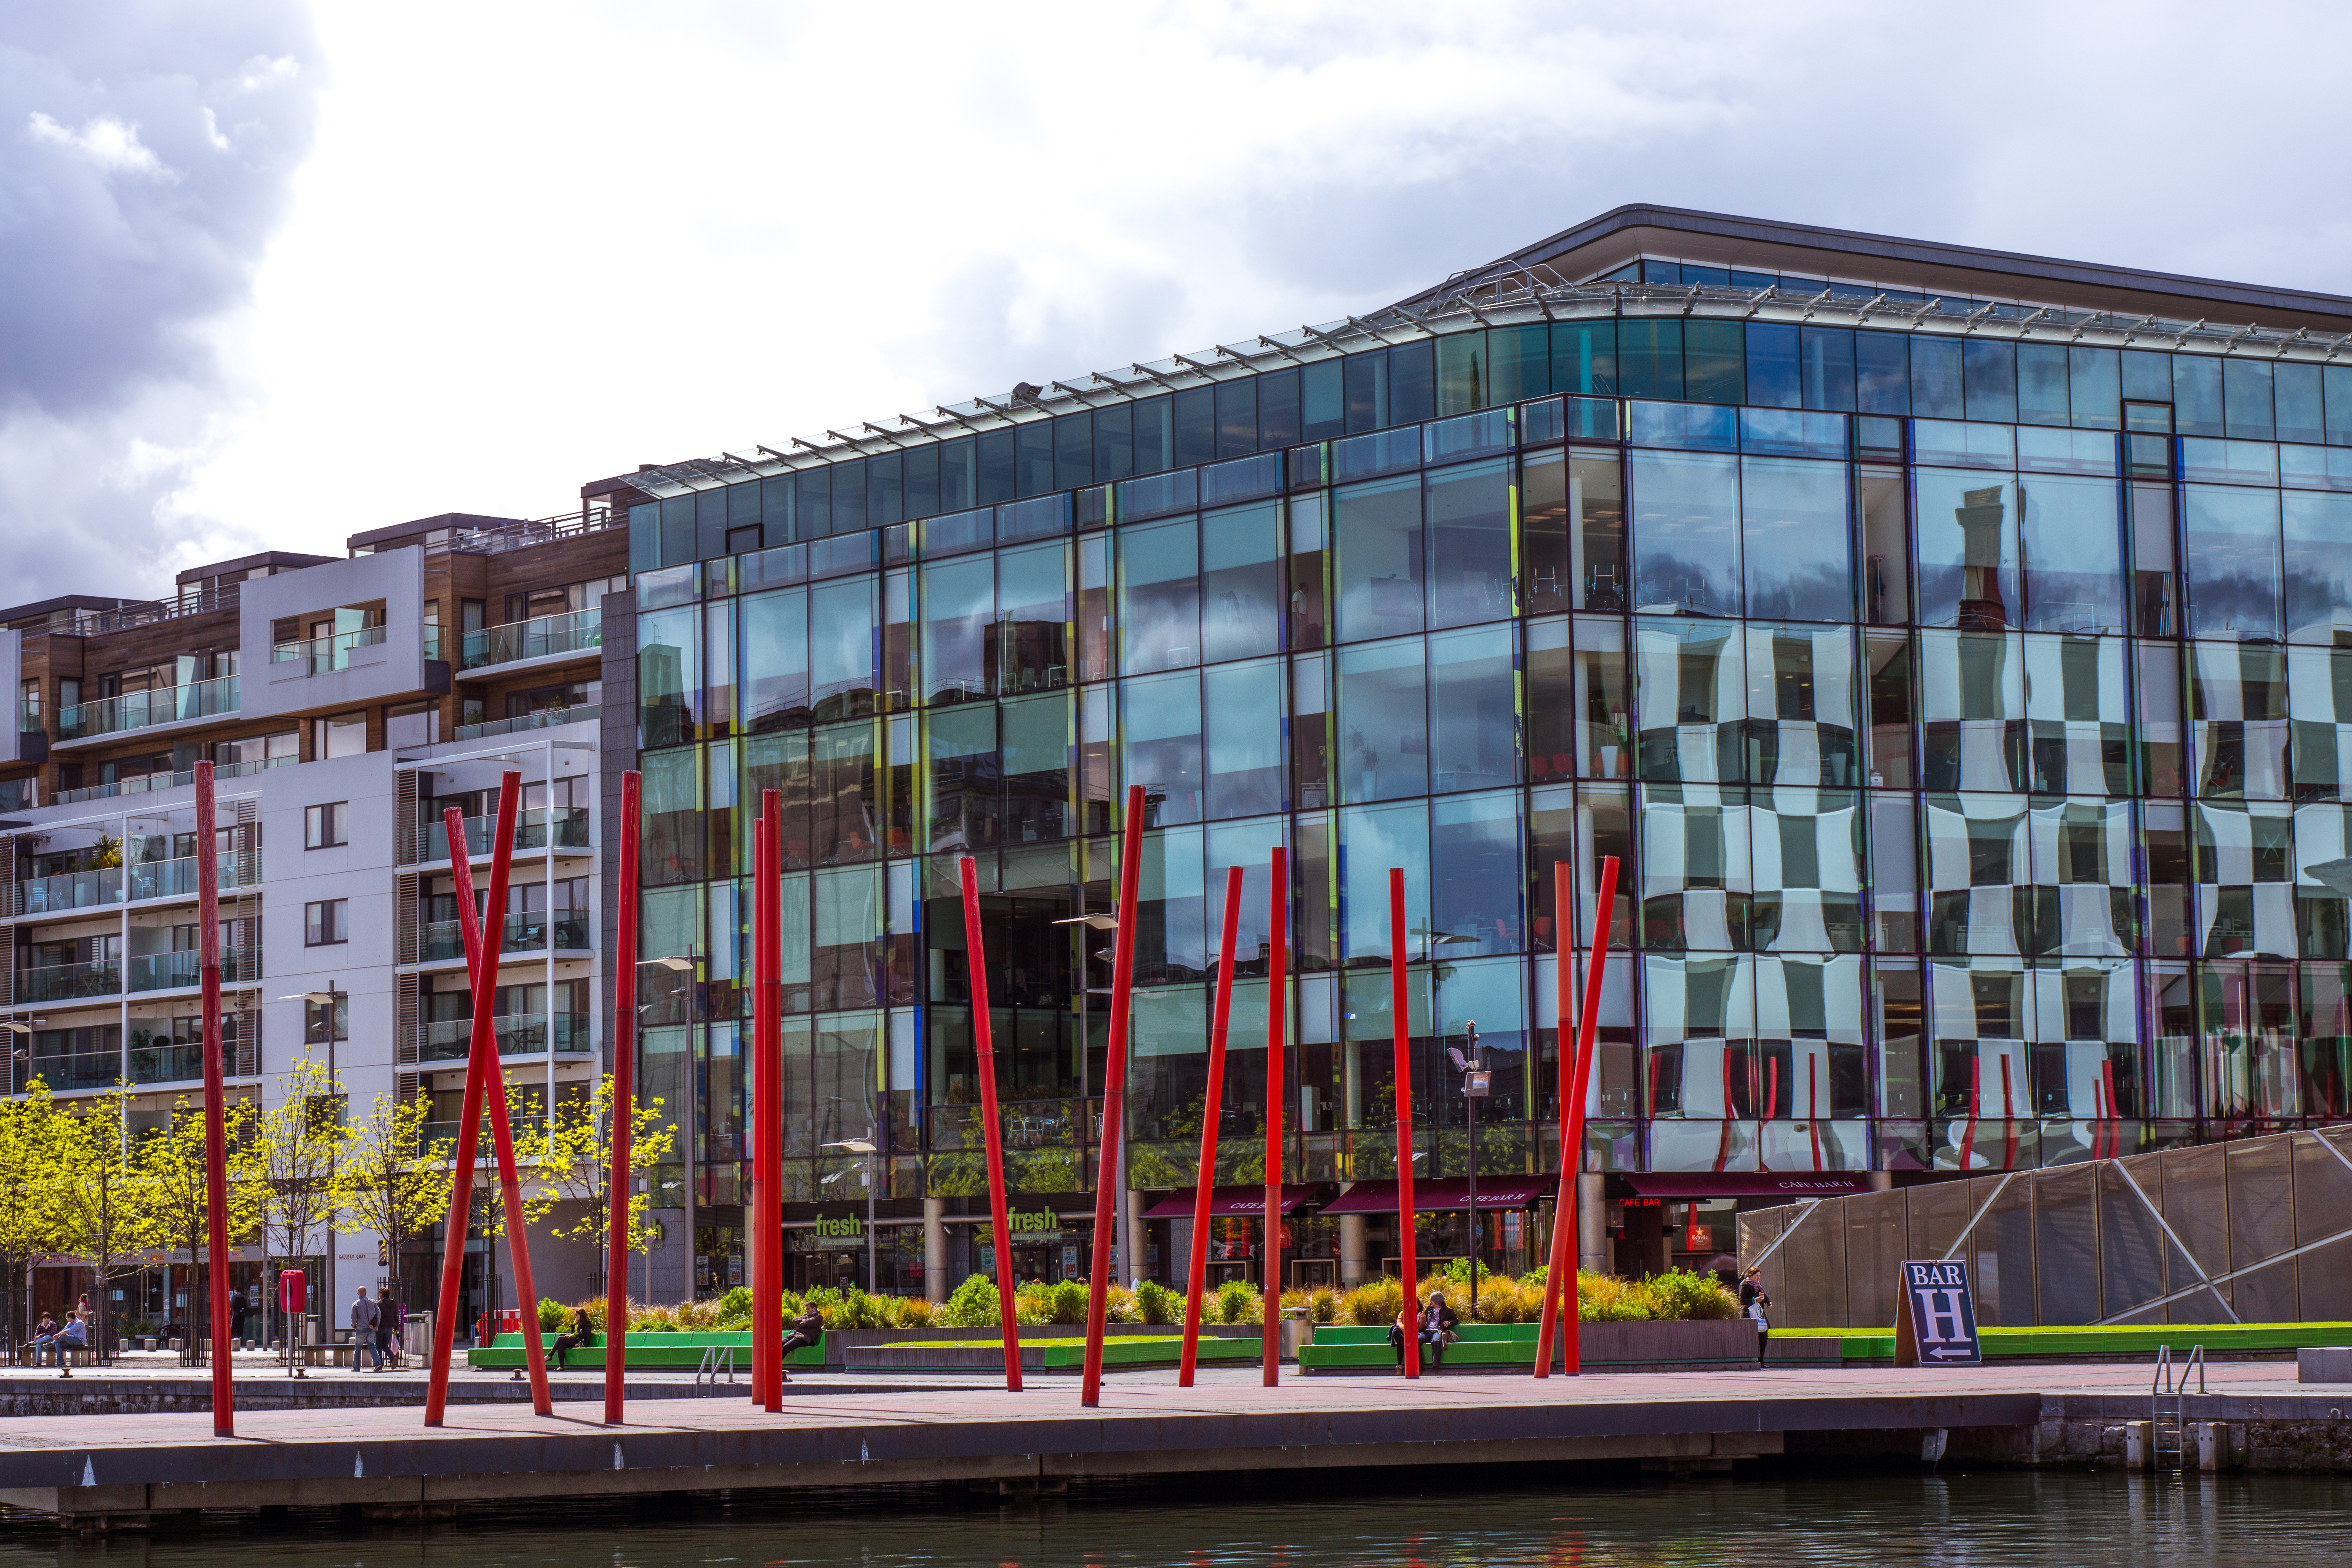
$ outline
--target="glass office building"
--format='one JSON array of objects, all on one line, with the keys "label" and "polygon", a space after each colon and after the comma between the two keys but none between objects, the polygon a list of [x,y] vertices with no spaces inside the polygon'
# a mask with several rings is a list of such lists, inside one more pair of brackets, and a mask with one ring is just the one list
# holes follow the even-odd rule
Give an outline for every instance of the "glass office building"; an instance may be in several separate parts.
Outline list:
[{"label": "glass office building", "polygon": [[[1286,1232],[1286,1282],[1376,1271],[1394,1246],[1328,1215],[1395,1174],[1386,875],[1406,871],[1419,1179],[1521,1184],[1559,1170],[1555,963],[1609,946],[1585,1170],[1685,1173],[1685,1194],[1738,1193],[1740,1173],[1950,1173],[2044,1165],[2296,1127],[2352,1114],[2352,300],[1646,209],[1626,209],[1377,314],[965,404],[773,454],[645,469],[632,516],[636,736],[646,782],[644,951],[700,960],[646,1015],[656,1079],[692,1108],[696,1246],[719,1283],[744,1189],[750,817],[764,787],[784,797],[789,1197],[863,1203],[868,1162],[823,1146],[873,1132],[884,1286],[919,1287],[919,1213],[969,1215],[980,1148],[956,858],[979,858],[1013,1187],[1076,1209],[1094,1181],[1110,939],[1070,917],[1111,907],[1125,786],[1147,789],[1126,1183],[1143,1205],[1191,1191],[1225,868],[1246,869],[1220,1173],[1238,1184],[1259,1169],[1268,849],[1291,857],[1287,1170],[1306,1193]],[[1538,1215],[1483,1215],[1482,1257],[1524,1268]],[[1035,1227],[1038,1272],[1084,1248],[1076,1220]],[[1613,920],[1595,931],[1597,863],[1623,868]],[[1727,1247],[1693,1210],[1674,1253]],[[1138,1271],[1168,1274],[1171,1237],[1152,1230]],[[1422,1245],[1445,1257],[1468,1239],[1456,1214]],[[1491,1095],[1465,1098],[1461,1061],[1493,1068]]]}]

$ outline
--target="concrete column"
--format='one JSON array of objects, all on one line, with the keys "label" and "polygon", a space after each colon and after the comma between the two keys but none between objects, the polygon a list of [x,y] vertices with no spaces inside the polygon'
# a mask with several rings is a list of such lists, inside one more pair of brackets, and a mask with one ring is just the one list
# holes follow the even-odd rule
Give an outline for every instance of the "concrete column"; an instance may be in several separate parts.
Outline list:
[{"label": "concrete column", "polygon": [[923,1201],[923,1247],[925,1296],[932,1303],[944,1303],[951,1289],[947,1277],[949,1270],[944,1221],[945,1203],[942,1198],[926,1197]]},{"label": "concrete column", "polygon": [[1347,1214],[1339,1216],[1339,1274],[1342,1286],[1361,1282],[1368,1278],[1366,1219],[1362,1214]]},{"label": "concrete column", "polygon": [[1598,1173],[1578,1173],[1577,1183],[1579,1268],[1604,1275],[1612,1271],[1611,1244],[1607,1233],[1605,1194],[1605,1174]]}]

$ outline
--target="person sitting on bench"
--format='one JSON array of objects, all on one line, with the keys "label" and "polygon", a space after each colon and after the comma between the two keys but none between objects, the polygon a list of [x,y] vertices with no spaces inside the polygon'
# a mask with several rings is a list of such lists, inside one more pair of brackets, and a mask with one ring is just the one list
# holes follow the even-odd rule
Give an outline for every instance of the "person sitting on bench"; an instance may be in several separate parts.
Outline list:
[{"label": "person sitting on bench", "polygon": [[578,1310],[572,1331],[559,1335],[553,1342],[555,1366],[558,1371],[566,1370],[566,1359],[569,1352],[587,1343],[593,1336],[593,1327],[586,1309],[583,1308]]},{"label": "person sitting on bench", "polygon": [[821,1312],[814,1304],[805,1306],[803,1315],[792,1321],[782,1342],[778,1374],[782,1381],[789,1381],[789,1376],[782,1370],[781,1359],[799,1348],[814,1348],[822,1344],[824,1323]]}]

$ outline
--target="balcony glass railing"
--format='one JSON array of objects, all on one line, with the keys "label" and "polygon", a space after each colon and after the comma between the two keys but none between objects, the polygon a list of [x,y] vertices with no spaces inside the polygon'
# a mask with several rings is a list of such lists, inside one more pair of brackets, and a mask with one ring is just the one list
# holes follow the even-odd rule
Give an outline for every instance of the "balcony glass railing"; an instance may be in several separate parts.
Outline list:
[{"label": "balcony glass railing", "polygon": [[[518,852],[542,850],[552,841],[557,847],[583,848],[589,845],[589,808],[578,806],[553,809],[541,808],[519,812],[513,837],[513,849]],[[419,858],[425,862],[450,858],[445,823],[437,818],[428,822],[420,837]],[[468,856],[488,855],[496,818],[485,816],[464,819],[466,847]]]},{"label": "balcony glass railing", "polygon": [[460,741],[496,737],[598,719],[601,710],[600,704],[583,704],[569,707],[544,709],[502,720],[458,726],[454,737]]},{"label": "balcony glass railing", "polygon": [[[56,794],[55,804],[61,805],[142,793],[153,792],[191,785],[194,776],[193,769],[173,773],[153,773]],[[221,780],[249,775],[265,770],[294,765],[299,758],[289,755],[216,765],[215,779]]]},{"label": "balcony glass railing", "polygon": [[108,1052],[47,1056],[35,1055],[28,1059],[27,1077],[39,1079],[53,1092],[111,1088],[122,1075],[123,1063],[120,1052]]},{"label": "balcony glass railing", "polygon": [[82,739],[235,712],[240,708],[240,677],[229,676],[177,687],[117,696],[63,709],[58,715],[58,736],[65,740]]},{"label": "balcony glass railing", "polygon": [[122,968],[118,961],[109,960],[44,966],[19,970],[16,973],[16,996],[18,1002],[55,1002],[120,994]]},{"label": "balcony glass railing", "polygon": [[[464,958],[461,921],[453,919],[426,922],[420,929],[419,961],[428,963]],[[501,951],[507,952],[541,951],[548,942],[549,917],[539,913],[510,914],[506,920]],[[589,948],[588,923],[585,916],[560,913],[553,920],[554,946],[559,950],[585,951]]]},{"label": "balcony glass railing", "polygon": [[205,1069],[203,1047],[196,1043],[165,1044],[145,1046],[132,1045],[130,1053],[130,1076],[133,1083],[147,1084],[189,1081],[203,1079]]},{"label": "balcony glass railing", "polygon": [[[133,901],[157,898],[194,896],[199,890],[198,860],[193,856],[165,860],[137,863],[129,868],[128,897]],[[250,884],[257,869],[257,857],[232,854],[218,857],[216,878],[217,889],[227,890]]]},{"label": "balcony glass railing", "polygon": [[51,913],[117,903],[122,897],[123,873],[120,868],[103,868],[83,871],[59,874],[21,881],[18,885],[19,908],[26,914]]},{"label": "balcony glass railing", "polygon": [[[520,1016],[492,1020],[500,1056],[541,1055],[549,1049],[550,1020],[546,1016]],[[462,1018],[427,1023],[419,1047],[419,1059],[429,1062],[464,1059],[469,1051],[472,1020]],[[557,1014],[552,1018],[553,1049],[559,1053],[583,1053],[592,1049],[591,1019],[586,1015]]]},{"label": "balcony glass railing", "polygon": [[313,638],[273,645],[270,653],[271,664],[301,663],[307,666],[306,673],[312,676],[350,668],[356,650],[384,644],[388,628],[381,625]]},{"label": "balcony glass railing", "polygon": [[601,610],[587,609],[465,633],[460,668],[468,669],[596,648],[601,646]]},{"label": "balcony glass railing", "polygon": [[[193,986],[201,984],[201,954],[192,950],[135,956],[131,960],[130,990],[133,993]],[[220,953],[223,982],[245,982],[259,977],[259,952],[247,948],[226,948]]]}]

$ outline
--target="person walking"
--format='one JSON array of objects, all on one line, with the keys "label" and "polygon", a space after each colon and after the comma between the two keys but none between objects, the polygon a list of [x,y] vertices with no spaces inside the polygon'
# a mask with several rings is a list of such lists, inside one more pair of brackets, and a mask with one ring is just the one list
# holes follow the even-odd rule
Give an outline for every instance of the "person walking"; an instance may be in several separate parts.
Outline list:
[{"label": "person walking", "polygon": [[374,1364],[368,1370],[382,1371],[382,1358],[376,1348],[375,1332],[380,1319],[375,1302],[369,1300],[363,1286],[355,1287],[355,1294],[350,1310],[351,1340],[354,1372],[360,1370],[360,1357],[365,1352]]},{"label": "person walking", "polygon": [[1769,1337],[1769,1311],[1771,1302],[1761,1283],[1759,1265],[1751,1264],[1741,1274],[1738,1294],[1741,1316],[1752,1320],[1756,1324],[1759,1364],[1763,1363]]},{"label": "person walking", "polygon": [[1458,1315],[1446,1302],[1441,1291],[1433,1290],[1420,1324],[1421,1340],[1424,1349],[1424,1358],[1431,1370],[1440,1370],[1444,1347],[1455,1340],[1459,1322]]},{"label": "person walking", "polygon": [[388,1367],[396,1368],[399,1363],[399,1335],[404,1324],[404,1315],[387,1285],[380,1288],[377,1299],[376,1352],[380,1370]]},{"label": "person walking", "polygon": [[589,1314],[584,1307],[577,1310],[576,1318],[572,1331],[559,1335],[552,1343],[557,1371],[566,1370],[566,1359],[570,1352],[583,1346],[594,1336],[593,1326]]},{"label": "person walking", "polygon": [[782,1381],[790,1382],[789,1376],[782,1370],[782,1358],[797,1349],[817,1347],[823,1343],[824,1322],[821,1311],[814,1303],[807,1303],[802,1315],[793,1321],[782,1342],[778,1368],[778,1376]]}]

